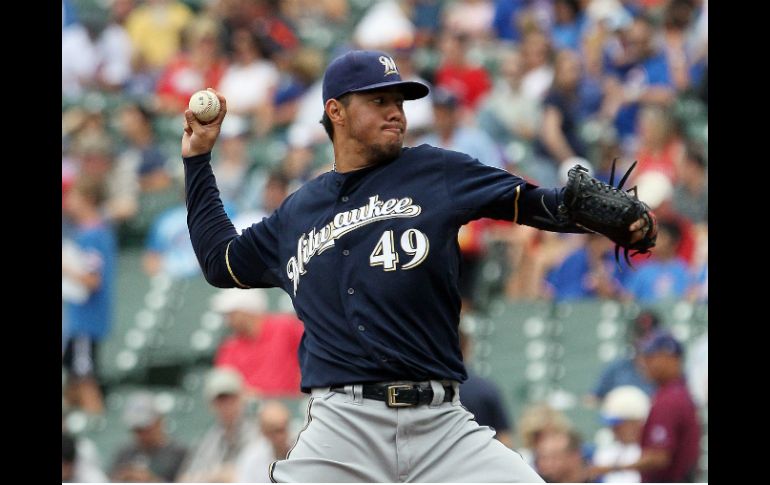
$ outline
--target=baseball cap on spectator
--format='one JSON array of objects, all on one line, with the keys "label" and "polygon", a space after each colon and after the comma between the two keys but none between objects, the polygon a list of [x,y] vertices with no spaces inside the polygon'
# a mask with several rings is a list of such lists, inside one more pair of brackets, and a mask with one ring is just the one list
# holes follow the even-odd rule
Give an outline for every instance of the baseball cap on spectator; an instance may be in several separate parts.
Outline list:
[{"label": "baseball cap on spectator", "polygon": [[606,395],[601,408],[601,416],[604,423],[611,426],[619,423],[625,420],[643,420],[647,417],[650,406],[650,399],[642,390],[635,386],[628,385],[615,388]]},{"label": "baseball cap on spectator", "polygon": [[224,367],[213,369],[207,376],[204,386],[203,392],[206,399],[210,401],[221,395],[228,395],[239,394],[243,388],[243,378],[236,370]]},{"label": "baseball cap on spectator", "polygon": [[448,90],[441,88],[435,88],[432,93],[432,102],[434,106],[438,106],[450,108],[456,108],[459,104],[459,100],[457,96],[452,92]]},{"label": "baseball cap on spectator", "polygon": [[330,63],[325,72],[323,82],[323,100],[324,106],[329,99],[338,98],[347,93],[366,91],[397,86],[407,100],[419,99],[428,95],[430,91],[427,85],[413,81],[403,81],[392,57],[381,51],[353,50],[337,58]]},{"label": "baseball cap on spectator", "polygon": [[642,343],[641,348],[641,353],[644,355],[648,355],[656,353],[667,353],[679,356],[683,355],[683,345],[669,332],[660,330],[655,332]]},{"label": "baseball cap on spectator", "polygon": [[153,424],[161,415],[156,409],[153,395],[148,392],[138,392],[129,396],[126,403],[122,417],[125,425],[130,429],[138,429],[145,428]]},{"label": "baseball cap on spectator", "polygon": [[155,171],[164,169],[166,161],[162,154],[156,150],[144,150],[142,154],[142,159],[138,171],[138,176],[145,176]]},{"label": "baseball cap on spectator", "polygon": [[213,311],[220,313],[226,313],[234,311],[243,311],[251,313],[263,313],[267,307],[267,303],[265,295],[263,291],[259,289],[250,289],[246,290],[242,289],[231,288],[222,290],[211,298],[211,307]]}]

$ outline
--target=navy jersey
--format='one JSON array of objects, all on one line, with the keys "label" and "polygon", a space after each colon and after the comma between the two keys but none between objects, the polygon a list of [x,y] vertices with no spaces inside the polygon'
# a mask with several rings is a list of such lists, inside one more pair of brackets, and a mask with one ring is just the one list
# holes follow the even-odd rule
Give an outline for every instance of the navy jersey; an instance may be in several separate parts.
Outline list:
[{"label": "navy jersey", "polygon": [[188,219],[192,242],[208,282],[221,287],[282,287],[291,297],[297,314],[306,327],[299,350],[303,389],[340,384],[395,380],[466,379],[457,333],[460,309],[458,278],[460,253],[457,238],[459,227],[474,219],[489,217],[542,227],[532,216],[544,214],[543,203],[555,214],[563,190],[538,188],[503,170],[489,167],[466,155],[425,145],[403,149],[399,157],[389,162],[346,173],[328,172],[310,181],[288,197],[276,212],[237,235],[222,209],[209,163],[210,154],[185,159]]}]

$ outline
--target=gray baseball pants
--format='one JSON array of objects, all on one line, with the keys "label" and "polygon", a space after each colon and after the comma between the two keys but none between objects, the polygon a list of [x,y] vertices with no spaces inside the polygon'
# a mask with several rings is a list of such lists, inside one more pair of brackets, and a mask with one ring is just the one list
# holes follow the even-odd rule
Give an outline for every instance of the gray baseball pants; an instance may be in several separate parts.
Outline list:
[{"label": "gray baseball pants", "polygon": [[361,385],[345,385],[345,393],[331,391],[327,388],[312,389],[305,426],[286,459],[271,464],[270,477],[275,482],[514,482],[540,483],[544,482],[519,454],[494,439],[494,431],[486,426],[480,426],[460,403],[458,383],[452,383],[455,394],[452,402],[443,402],[444,390],[441,381],[430,381],[435,396],[430,404],[410,407],[389,408],[384,401],[362,398]]}]

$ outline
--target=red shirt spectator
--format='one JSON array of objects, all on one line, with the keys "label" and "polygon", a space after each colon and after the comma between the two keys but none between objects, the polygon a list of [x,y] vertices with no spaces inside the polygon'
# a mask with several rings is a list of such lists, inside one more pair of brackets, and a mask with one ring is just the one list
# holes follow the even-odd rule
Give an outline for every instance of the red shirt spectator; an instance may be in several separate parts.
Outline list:
[{"label": "red shirt spectator", "polygon": [[683,345],[665,330],[657,330],[641,343],[640,352],[642,356],[645,372],[658,387],[642,432],[641,445],[642,455],[635,463],[620,465],[594,466],[588,475],[595,478],[612,471],[631,470],[640,471],[642,483],[677,482],[691,483],[697,481],[698,463],[701,433],[700,426],[695,405],[684,382],[682,365]]},{"label": "red shirt spectator", "polygon": [[667,467],[658,470],[642,471],[641,475],[643,483],[656,482],[689,482],[696,478],[690,474],[695,470],[699,455],[700,427],[695,406],[684,381],[681,378],[661,386],[655,394],[649,415],[643,429],[641,444],[642,448],[666,449],[672,456]]},{"label": "red shirt spectator", "polygon": [[441,37],[440,48],[442,56],[441,62],[435,74],[435,86],[444,88],[457,96],[463,108],[474,110],[486,93],[490,91],[492,84],[489,75],[484,67],[475,64],[468,60],[467,56],[468,44],[468,35],[447,32]]},{"label": "red shirt spectator", "polygon": [[157,89],[158,96],[163,96],[167,100],[164,106],[169,106],[169,111],[175,109],[180,112],[186,107],[192,94],[208,87],[217,86],[227,66],[223,60],[218,60],[202,70],[194,65],[193,61],[187,55],[182,55],[171,62],[163,72],[158,82]]},{"label": "red shirt spectator", "polygon": [[491,89],[492,85],[491,81],[487,72],[483,67],[473,66],[443,65],[436,73],[436,85],[444,88],[456,94],[460,100],[463,107],[474,109],[486,93]]},{"label": "red shirt spectator", "polygon": [[302,323],[292,314],[267,314],[264,294],[258,289],[228,289],[222,291],[212,299],[212,309],[226,315],[227,322],[234,334],[226,338],[219,347],[215,359],[215,366],[220,367],[231,367],[241,374],[248,389],[260,397],[295,397],[301,395],[300,384],[301,377],[298,359],[298,348],[304,329]]}]

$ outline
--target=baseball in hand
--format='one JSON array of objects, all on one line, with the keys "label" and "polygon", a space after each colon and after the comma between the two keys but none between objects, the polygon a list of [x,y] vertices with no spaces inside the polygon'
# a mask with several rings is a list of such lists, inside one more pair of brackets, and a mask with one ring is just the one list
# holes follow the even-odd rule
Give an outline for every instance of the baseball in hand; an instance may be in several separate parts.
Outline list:
[{"label": "baseball in hand", "polygon": [[216,118],[220,110],[220,101],[212,91],[202,90],[193,94],[189,102],[189,107],[197,119],[202,122],[208,122]]}]

